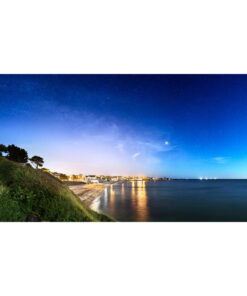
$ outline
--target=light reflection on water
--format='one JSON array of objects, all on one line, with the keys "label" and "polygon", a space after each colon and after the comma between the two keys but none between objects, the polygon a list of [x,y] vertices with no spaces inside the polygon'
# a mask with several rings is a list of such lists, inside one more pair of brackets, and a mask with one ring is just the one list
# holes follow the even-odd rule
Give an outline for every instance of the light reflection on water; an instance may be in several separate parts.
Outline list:
[{"label": "light reflection on water", "polygon": [[122,183],[121,195],[121,199],[122,205],[124,204],[125,200],[125,190],[124,183]]},{"label": "light reflection on water", "polygon": [[106,187],[104,190],[104,200],[105,204],[108,204],[108,192]]},{"label": "light reflection on water", "polygon": [[137,204],[136,196],[136,192],[135,181],[131,181],[131,195],[132,207],[135,211],[136,207],[136,202]]},{"label": "light reflection on water", "polygon": [[109,201],[110,199],[109,208],[111,213],[114,213],[115,203],[115,194],[114,189],[112,184],[110,187]]},{"label": "light reflection on water", "polygon": [[89,208],[99,212],[103,212],[111,216],[116,217],[123,217],[123,220],[126,220],[126,212],[131,216],[130,220],[137,221],[147,221],[149,215],[148,202],[148,198],[146,190],[146,181],[133,181],[129,182],[125,182],[111,185],[105,189],[101,196],[93,201]]},{"label": "light reflection on water", "polygon": [[132,188],[131,192],[132,208],[136,215],[136,220],[139,221],[146,221],[148,217],[148,210],[147,199],[146,186],[146,182],[144,181],[132,181],[132,185],[131,183]]},{"label": "light reflection on water", "polygon": [[[142,221],[146,221],[148,218],[148,208],[147,203],[148,199],[146,189],[146,183],[147,182],[143,181],[144,182],[138,181],[137,192],[137,208],[138,220]],[[142,184],[138,183],[141,182]]]}]

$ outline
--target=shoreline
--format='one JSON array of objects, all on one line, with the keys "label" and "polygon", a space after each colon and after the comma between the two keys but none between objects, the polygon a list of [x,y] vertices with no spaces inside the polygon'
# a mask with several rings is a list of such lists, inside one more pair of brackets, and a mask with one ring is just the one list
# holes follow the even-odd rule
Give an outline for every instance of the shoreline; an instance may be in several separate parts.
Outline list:
[{"label": "shoreline", "polygon": [[81,185],[72,185],[68,186],[71,191],[78,196],[81,201],[87,206],[91,206],[90,205],[96,198],[100,196],[100,195],[105,189],[106,188],[110,186],[110,184],[85,184]]}]

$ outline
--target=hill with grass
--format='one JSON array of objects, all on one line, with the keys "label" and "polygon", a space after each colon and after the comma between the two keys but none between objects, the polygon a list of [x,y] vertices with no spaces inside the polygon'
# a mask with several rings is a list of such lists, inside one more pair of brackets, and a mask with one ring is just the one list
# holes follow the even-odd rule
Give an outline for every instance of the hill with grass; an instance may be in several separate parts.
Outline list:
[{"label": "hill with grass", "polygon": [[103,214],[98,213],[86,207],[74,193],[64,184],[59,180],[51,175],[38,169],[34,169],[6,159],[6,158],[0,156],[0,221],[56,221],[60,222],[81,221],[113,221],[113,219]]}]

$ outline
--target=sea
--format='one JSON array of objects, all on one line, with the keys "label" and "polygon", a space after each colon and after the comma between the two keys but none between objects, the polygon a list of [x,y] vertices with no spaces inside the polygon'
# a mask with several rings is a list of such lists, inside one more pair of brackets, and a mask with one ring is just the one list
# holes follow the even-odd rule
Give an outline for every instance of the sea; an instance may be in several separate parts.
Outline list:
[{"label": "sea", "polygon": [[137,181],[125,182],[113,184],[106,188],[102,194],[98,197],[89,205],[93,210],[104,213],[114,218],[118,221],[123,221],[127,222],[138,221],[143,222],[148,221],[159,222],[163,221],[182,222],[180,221],[191,222],[198,221],[202,222],[209,221],[213,222],[217,221],[247,221],[247,180],[171,180],[169,181],[158,181],[154,182]]}]

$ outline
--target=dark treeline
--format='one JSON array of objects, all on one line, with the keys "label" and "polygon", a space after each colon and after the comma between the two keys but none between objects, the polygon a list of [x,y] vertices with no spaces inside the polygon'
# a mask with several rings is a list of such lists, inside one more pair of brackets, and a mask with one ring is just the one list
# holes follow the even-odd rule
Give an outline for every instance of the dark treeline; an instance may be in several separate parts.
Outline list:
[{"label": "dark treeline", "polygon": [[34,156],[30,158],[28,157],[28,153],[26,150],[16,146],[14,144],[6,146],[2,144],[0,144],[0,156],[3,156],[12,161],[14,161],[20,163],[25,164],[30,166],[30,163],[36,166],[37,169],[43,166],[44,162],[43,158],[39,156]]}]

